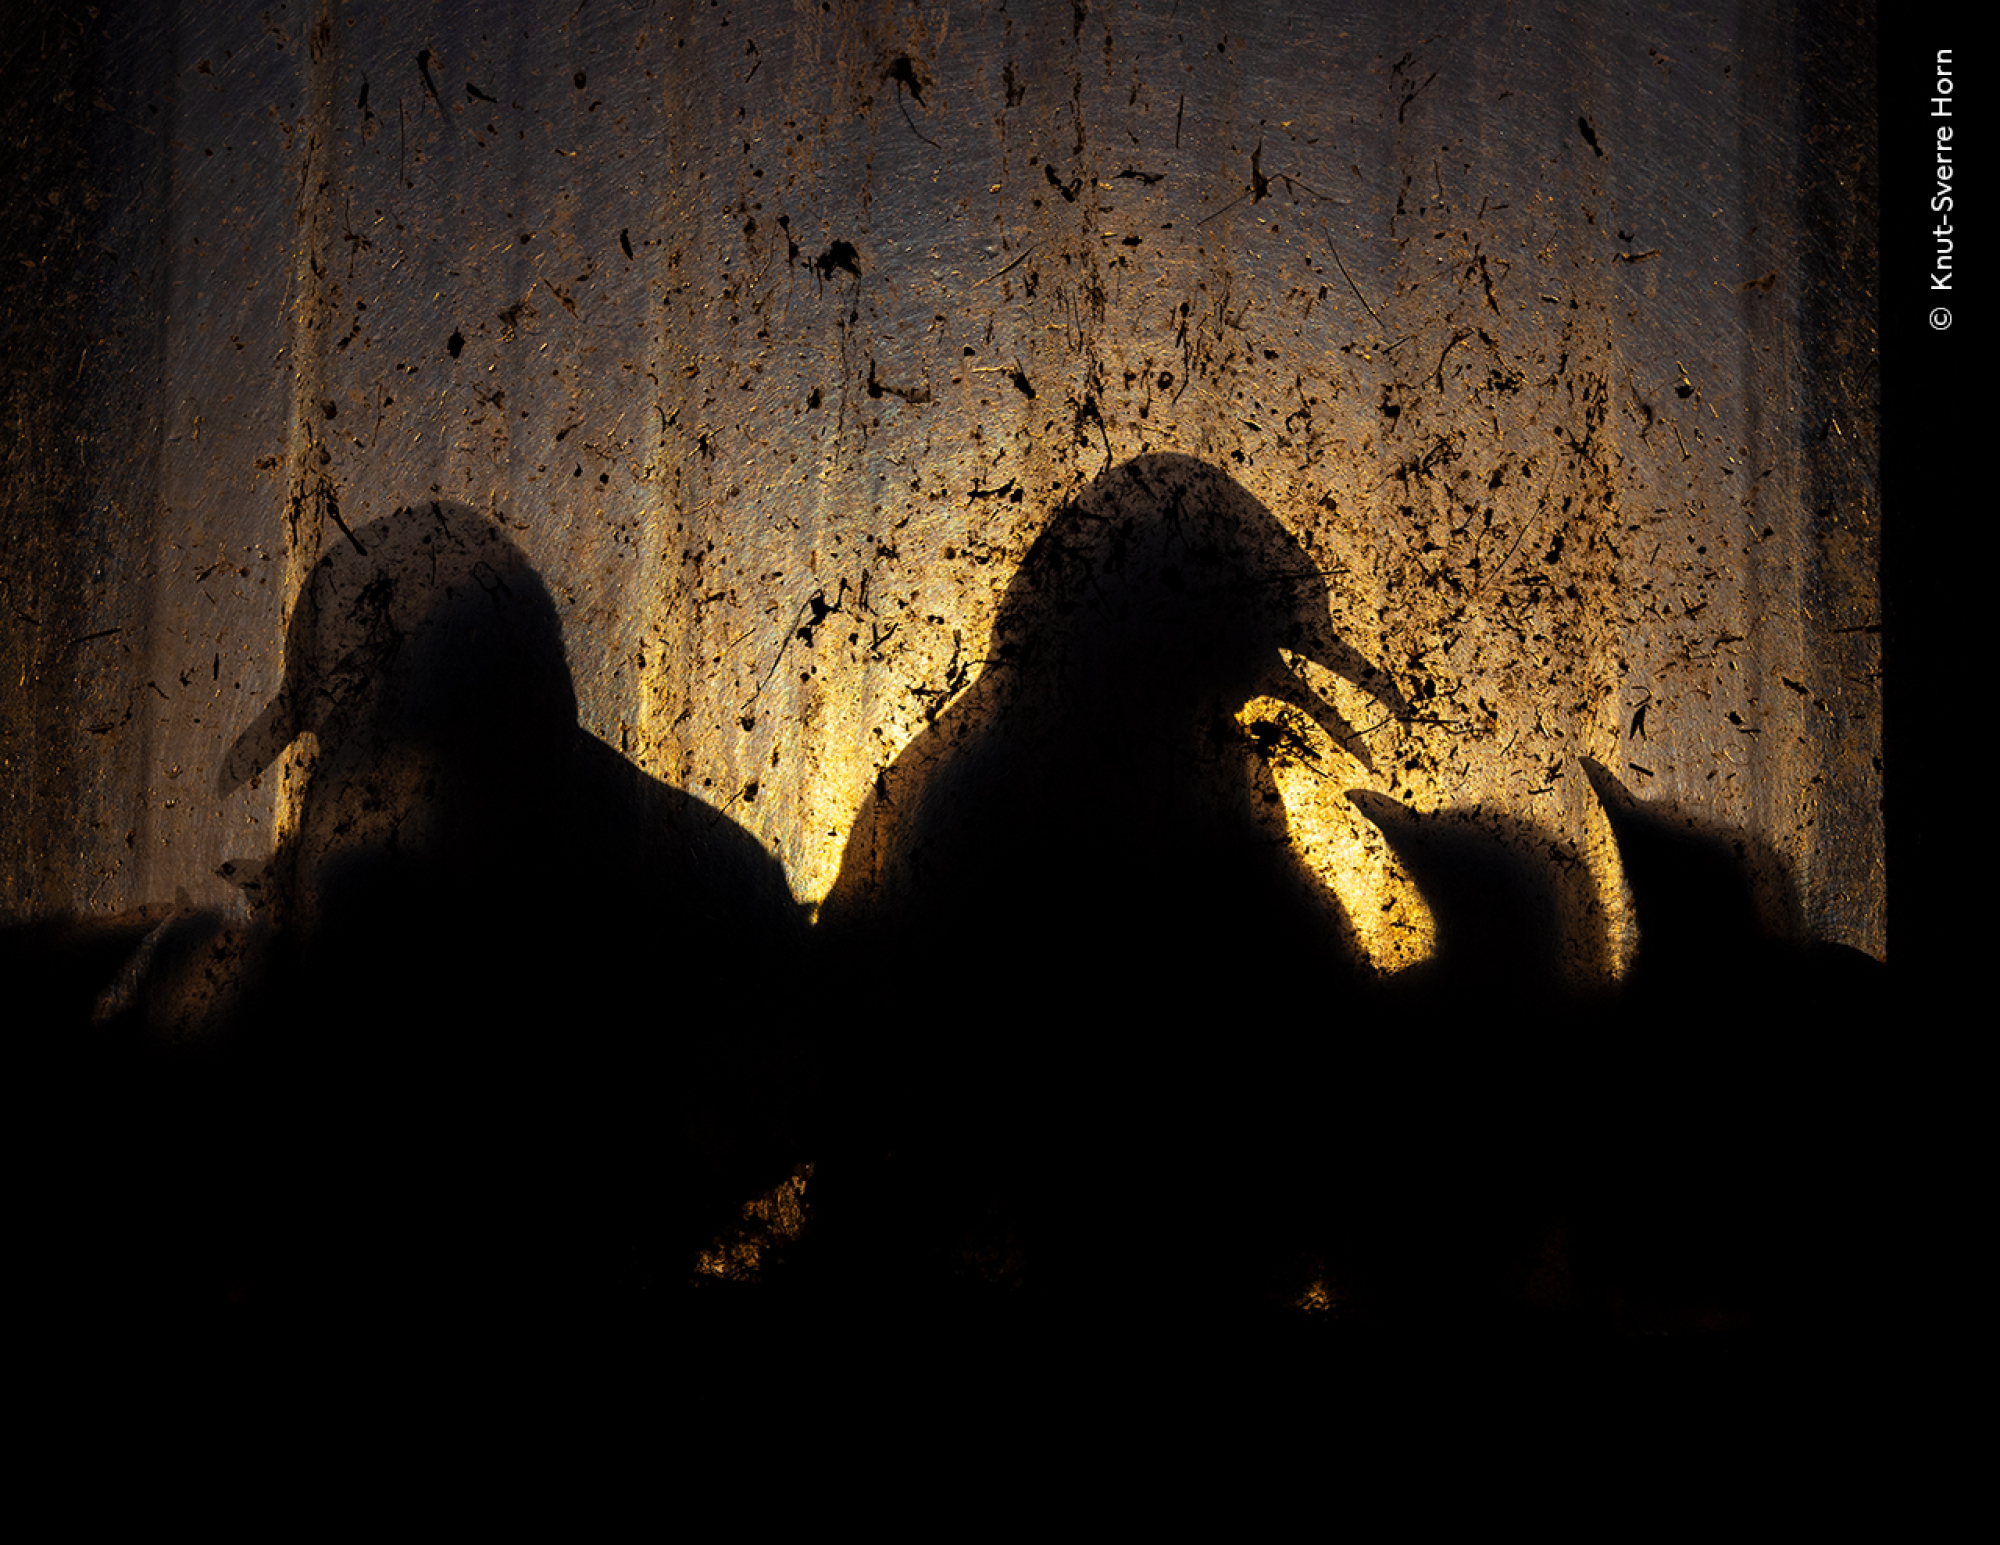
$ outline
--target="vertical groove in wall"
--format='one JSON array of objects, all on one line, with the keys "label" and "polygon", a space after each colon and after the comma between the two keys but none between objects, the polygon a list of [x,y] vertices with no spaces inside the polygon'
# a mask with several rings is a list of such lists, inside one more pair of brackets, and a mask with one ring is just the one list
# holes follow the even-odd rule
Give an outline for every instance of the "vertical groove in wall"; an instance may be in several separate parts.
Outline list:
[{"label": "vertical groove in wall", "polygon": [[[295,144],[298,161],[287,319],[291,393],[286,460],[284,618],[287,628],[332,522],[338,532],[338,488],[329,470],[331,457],[319,433],[326,390],[329,249],[334,235],[335,105],[338,0],[320,0],[305,56],[307,98]],[[313,749],[304,736],[287,747],[274,774],[279,778],[272,839],[282,852],[284,838],[297,827]],[[271,877],[282,886],[287,877]]]}]

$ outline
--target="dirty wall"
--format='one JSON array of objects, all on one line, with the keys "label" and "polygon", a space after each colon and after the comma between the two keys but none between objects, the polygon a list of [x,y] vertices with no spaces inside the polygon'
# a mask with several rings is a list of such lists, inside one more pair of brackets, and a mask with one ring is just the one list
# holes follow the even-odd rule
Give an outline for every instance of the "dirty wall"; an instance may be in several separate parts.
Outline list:
[{"label": "dirty wall", "polygon": [[0,911],[15,919],[171,901],[240,908],[233,880],[295,825],[311,739],[231,788],[223,764],[281,683],[287,622],[313,564],[374,522],[443,502],[496,521],[554,597],[582,727],[634,764],[724,812],[774,852],[802,902],[823,898],[876,775],[982,672],[1000,597],[1039,530],[1103,471],[1149,451],[1198,457],[1267,507],[1323,572],[1338,635],[1395,677],[1406,721],[1345,699],[1373,767],[1272,698],[1244,705],[1284,794],[1293,841],[1342,898],[1376,961],[1402,965],[1424,950],[1424,904],[1349,791],[1519,822],[1586,865],[1606,920],[1597,971],[1630,949],[1616,852],[1581,759],[1612,769],[1636,796],[1740,837],[1803,932],[1884,954],[1878,634],[1872,12],[1748,3],[1669,12],[1612,6],[781,3],[191,6],[162,1],[35,17],[13,36],[6,235]]}]

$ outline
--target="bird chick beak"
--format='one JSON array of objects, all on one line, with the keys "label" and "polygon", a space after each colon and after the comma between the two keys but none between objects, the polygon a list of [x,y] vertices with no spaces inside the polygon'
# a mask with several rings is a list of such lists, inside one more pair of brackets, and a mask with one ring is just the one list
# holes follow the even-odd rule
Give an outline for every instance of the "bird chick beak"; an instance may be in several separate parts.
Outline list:
[{"label": "bird chick beak", "polygon": [[1392,852],[1407,861],[1409,846],[1421,840],[1421,826],[1419,817],[1396,800],[1369,790],[1353,789],[1346,792],[1346,800],[1385,835]]},{"label": "bird chick beak", "polygon": [[[1372,774],[1376,770],[1365,736],[1381,727],[1379,723],[1358,731],[1325,696],[1314,689],[1300,673],[1275,652],[1267,662],[1258,691],[1301,710]],[[1326,629],[1319,629],[1313,638],[1302,641],[1290,651],[1353,684],[1382,707],[1386,717],[1407,722],[1411,716],[1410,707],[1386,671],[1381,670]]]}]

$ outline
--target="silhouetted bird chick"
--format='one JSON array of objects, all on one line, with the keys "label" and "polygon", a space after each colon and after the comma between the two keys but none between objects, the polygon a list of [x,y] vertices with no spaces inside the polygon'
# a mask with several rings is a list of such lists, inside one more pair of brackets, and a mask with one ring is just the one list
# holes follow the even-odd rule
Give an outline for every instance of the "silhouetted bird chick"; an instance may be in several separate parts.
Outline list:
[{"label": "silhouetted bird chick", "polygon": [[1601,1198],[1589,1244],[1618,1291],[1657,1299],[1660,1314],[1803,1322],[1845,1297],[1840,1218],[1863,1192],[1874,1125],[1864,1093],[1862,1047],[1888,1014],[1890,981],[1882,964],[1849,947],[1795,939],[1798,909],[1789,876],[1775,855],[1746,837],[1708,829],[1676,811],[1637,800],[1601,764],[1583,763],[1611,823],[1638,925],[1638,953],[1609,1010],[1596,1141]]},{"label": "silhouetted bird chick", "polygon": [[1528,1011],[1600,959],[1605,946],[1603,921],[1592,878],[1578,854],[1566,844],[1522,822],[1476,809],[1420,813],[1382,794],[1351,790],[1348,800],[1384,833],[1395,855],[1415,883],[1431,915],[1435,937],[1431,957],[1392,980],[1403,989],[1505,1008],[1511,1000]]},{"label": "silhouetted bird chick", "polygon": [[1329,1219],[1330,1253],[1348,1265],[1355,1308],[1387,1320],[1464,1324],[1520,1308],[1530,1254],[1563,1206],[1562,1178],[1588,1158],[1579,1149],[1576,1074],[1587,1000],[1580,989],[1605,956],[1604,917],[1593,878],[1573,848],[1527,823],[1475,809],[1419,812],[1380,794],[1353,790],[1348,799],[1382,831],[1428,907],[1435,934],[1430,957],[1382,982],[1371,1007],[1368,1031],[1330,1103],[1340,1115],[1327,1125],[1337,1172],[1349,1178]]},{"label": "silhouetted bird chick", "polygon": [[1274,778],[1235,716],[1252,696],[1273,695],[1305,711],[1366,766],[1366,742],[1285,660],[1289,651],[1373,692],[1387,717],[1407,711],[1392,682],[1333,633],[1325,580],[1295,539],[1232,479],[1188,457],[1153,454],[1112,469],[1053,517],[1026,555],[1000,606],[983,675],[881,774],[852,831],[838,880],[820,912],[820,937],[870,984],[882,1009],[847,1074],[882,1141],[902,1155],[883,1181],[905,1226],[968,1210],[997,1221],[977,1251],[1017,1262],[1046,1291],[1056,1277],[1111,1295],[1123,1270],[1135,1303],[1212,1270],[1224,1236],[1255,1232],[1243,1188],[1247,1149],[1267,1150],[1265,1133],[1335,1029],[1352,992],[1357,954],[1339,904],[1297,858]]}]

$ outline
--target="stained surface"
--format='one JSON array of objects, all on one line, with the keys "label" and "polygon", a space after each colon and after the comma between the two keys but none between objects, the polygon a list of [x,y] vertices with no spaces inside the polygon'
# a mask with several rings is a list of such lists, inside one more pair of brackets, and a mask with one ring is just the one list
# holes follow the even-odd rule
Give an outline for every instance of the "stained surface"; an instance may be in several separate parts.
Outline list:
[{"label": "stained surface", "polygon": [[[486,1086],[548,1110],[552,1174],[666,1165],[685,1247],[761,1188],[760,1220],[792,1216],[815,1158],[839,1277],[917,1211],[940,1229],[907,1248],[1019,1275],[1022,1218],[1088,1290],[1113,1297],[1162,1232],[1213,1264],[1250,1236],[1285,1271],[1332,1239],[1393,1267],[1387,1299],[1422,1302],[1466,1266],[1409,1221],[1438,1197],[1368,1142],[1420,1107],[1426,1036],[1455,1049],[1436,1109],[1528,1232],[1553,1219],[1544,1180],[1604,1168],[1599,1140],[1624,1142],[1630,1209],[1565,1192],[1599,1232],[1582,1250],[1644,1279],[1690,1229],[1735,1285],[1659,1289],[1699,1306],[1762,1278],[1727,1241],[1783,1183],[1731,1170],[1791,1044],[1762,1023],[1881,990],[1854,953],[1884,956],[1872,12],[1744,5],[1661,13],[1554,7],[1192,8],[1178,4],[274,6],[253,18],[161,1],[23,26],[10,54],[0,537],[0,919],[49,1016],[175,1045],[224,1025],[294,1026],[196,1100],[313,1086],[322,1047],[358,1098],[396,1027],[533,1018],[620,1028],[547,1069],[535,1037],[480,1046]],[[359,1196],[400,1196],[464,1062],[466,1044],[430,1046]],[[1240,1031],[1227,1053],[1155,1070],[1161,1108],[1135,1114],[1122,1083],[1159,1022],[1189,1015]],[[1557,1064],[1673,1074],[1578,1125],[1541,1104]],[[1706,1150],[1679,1147],[1674,1104],[1722,1062],[1745,1070]],[[1329,1161],[1374,1201],[1327,1234],[1284,1232],[1319,1204]],[[1117,1192],[1137,1154],[1159,1165],[1108,1244],[1075,1183]],[[1494,1004],[1558,1005],[1533,1043],[1470,1034]],[[1121,1012],[1139,1027],[1078,1056],[1061,1017]],[[922,1123],[880,1096],[925,1067],[948,1098]],[[458,1262],[506,1254],[499,1203],[466,1219]],[[269,1200],[233,1179],[185,1186],[231,1219]],[[646,1040],[658,1018],[783,1034]],[[245,1140],[306,1167],[281,1111]],[[620,1119],[603,1126],[563,1094],[616,1086]],[[883,1159],[858,1132],[877,1119],[923,1161]],[[336,1130],[341,1099],[320,1092],[299,1132]],[[490,1113],[446,1124],[469,1143],[499,1143]],[[610,1188],[599,1221],[658,1202]],[[787,1127],[807,1067],[825,1098]],[[1214,1102],[1199,1142],[1170,1113]],[[748,1233],[711,1253],[755,1265]],[[234,1173],[219,1149],[182,1176]],[[422,1198],[390,1208],[417,1239]],[[1076,1076],[1050,1104],[1050,1058]]]},{"label": "stained surface", "polygon": [[1150,5],[507,8],[275,7],[252,20],[159,4],[81,26],[49,19],[16,44],[36,86],[9,111],[25,169],[13,186],[7,551],[7,910],[110,912],[175,895],[227,905],[222,863],[264,856],[298,813],[295,778],[219,793],[223,753],[276,689],[285,621],[306,571],[349,530],[435,497],[493,514],[550,586],[587,729],[652,774],[728,812],[776,852],[801,898],[823,896],[873,776],[973,679],[1012,571],[1058,506],[1104,468],[1147,450],[1198,456],[1261,500],[1326,573],[1333,624],[1420,708],[1407,727],[1376,726],[1373,775],[1315,733],[1281,778],[1301,846],[1344,895],[1413,904],[1383,845],[1343,797],[1361,785],[1428,809],[1474,805],[1563,834],[1616,893],[1579,756],[1617,767],[1640,793],[1767,842],[1790,872],[1806,932],[1883,950],[1874,549],[1870,50],[1862,17],[1813,22],[1761,5],[1663,16],[1526,9],[1468,22],[1454,8],[1239,14]]}]

